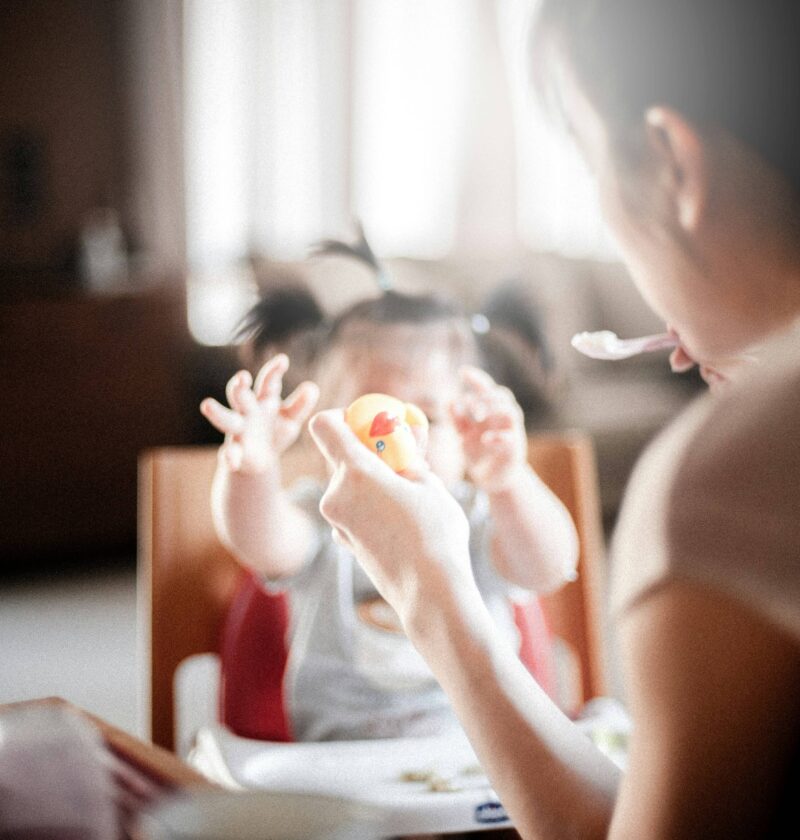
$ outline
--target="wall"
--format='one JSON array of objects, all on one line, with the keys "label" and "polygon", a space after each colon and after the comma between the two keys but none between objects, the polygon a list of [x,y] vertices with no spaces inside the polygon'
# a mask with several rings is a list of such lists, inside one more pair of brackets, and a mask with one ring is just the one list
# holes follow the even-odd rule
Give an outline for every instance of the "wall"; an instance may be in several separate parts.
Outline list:
[{"label": "wall", "polygon": [[[3,374],[0,408],[0,480],[4,502],[0,516],[0,574],[18,559],[33,566],[52,556],[59,564],[71,554],[83,558],[119,550],[132,553],[136,534],[136,461],[141,450],[154,445],[192,442],[197,426],[190,343],[186,329],[182,273],[173,266],[153,260],[116,294],[89,295],[76,278],[76,244],[82,223],[92,208],[109,205],[120,212],[126,232],[141,249],[150,248],[136,222],[136,209],[161,231],[165,220],[131,199],[143,183],[165,180],[156,171],[150,179],[141,158],[142,134],[155,146],[149,155],[161,165],[181,170],[162,156],[158,144],[169,131],[153,121],[132,131],[138,105],[162,85],[142,85],[144,67],[153,75],[153,62],[142,52],[144,43],[157,44],[158,22],[140,32],[138,10],[172,9],[179,19],[180,4],[129,0],[10,0],[0,3],[0,364]],[[180,197],[180,183],[163,186]]]},{"label": "wall", "polygon": [[63,266],[83,216],[89,208],[105,202],[119,207],[124,156],[115,17],[117,4],[98,0],[18,0],[0,4],[0,55],[4,56],[0,83],[0,267],[57,268]]}]

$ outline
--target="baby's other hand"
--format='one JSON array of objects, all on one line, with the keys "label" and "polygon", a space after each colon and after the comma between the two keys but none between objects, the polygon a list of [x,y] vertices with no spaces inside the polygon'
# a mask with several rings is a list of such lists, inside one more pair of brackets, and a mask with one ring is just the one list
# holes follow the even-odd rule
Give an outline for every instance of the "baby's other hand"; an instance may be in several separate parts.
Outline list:
[{"label": "baby's other hand", "polygon": [[201,412],[225,437],[219,453],[232,471],[253,474],[262,473],[276,465],[279,457],[297,438],[304,424],[316,405],[320,391],[314,383],[305,381],[285,400],[281,400],[282,379],[290,363],[285,354],[278,354],[265,363],[258,373],[254,384],[250,372],[243,370],[238,372],[227,382],[226,393],[229,408],[212,398],[206,398],[200,405]]},{"label": "baby's other hand", "polygon": [[497,492],[506,488],[514,477],[527,463],[527,440],[523,412],[509,389],[499,385],[484,371],[471,366],[464,366],[461,371],[462,381],[465,387],[465,395],[451,406],[451,414],[456,428],[461,437],[468,475],[472,482],[487,493]]}]

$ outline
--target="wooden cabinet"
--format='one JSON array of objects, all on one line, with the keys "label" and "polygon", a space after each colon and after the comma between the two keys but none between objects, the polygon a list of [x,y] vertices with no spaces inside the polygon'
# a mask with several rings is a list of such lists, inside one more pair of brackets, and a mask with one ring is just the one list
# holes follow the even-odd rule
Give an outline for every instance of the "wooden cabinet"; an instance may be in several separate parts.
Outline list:
[{"label": "wooden cabinet", "polygon": [[2,378],[0,422],[0,562],[33,557],[129,550],[135,545],[137,455],[145,447],[184,442],[188,426],[185,365],[190,344],[186,328],[185,299],[179,284],[134,293],[92,297],[76,294],[0,303],[0,354]]}]

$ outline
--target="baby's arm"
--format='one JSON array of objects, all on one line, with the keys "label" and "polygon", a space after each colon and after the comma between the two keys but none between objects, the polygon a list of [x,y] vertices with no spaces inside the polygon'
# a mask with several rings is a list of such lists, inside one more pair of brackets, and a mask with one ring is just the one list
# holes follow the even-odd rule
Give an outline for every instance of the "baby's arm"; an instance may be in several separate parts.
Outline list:
[{"label": "baby's arm", "polygon": [[577,534],[569,513],[560,501],[539,478],[527,463],[527,440],[522,412],[510,391],[497,385],[488,374],[476,368],[467,367],[462,374],[468,390],[462,405],[454,408],[453,417],[462,439],[470,479],[488,495],[493,526],[491,550],[493,566],[505,579],[526,589],[537,592],[552,591],[574,577],[578,554]]},{"label": "baby's arm", "polygon": [[288,358],[281,354],[268,361],[259,372],[254,386],[249,372],[240,371],[228,382],[226,393],[230,409],[209,397],[201,403],[201,411],[214,426],[225,434],[212,487],[212,512],[219,537],[241,562],[259,573],[274,578],[286,577],[299,571],[306,559],[314,537],[313,524],[304,512],[291,503],[281,485],[280,456],[297,437],[318,399],[318,389],[312,382],[304,382],[282,403],[280,396],[283,375],[288,367]]}]

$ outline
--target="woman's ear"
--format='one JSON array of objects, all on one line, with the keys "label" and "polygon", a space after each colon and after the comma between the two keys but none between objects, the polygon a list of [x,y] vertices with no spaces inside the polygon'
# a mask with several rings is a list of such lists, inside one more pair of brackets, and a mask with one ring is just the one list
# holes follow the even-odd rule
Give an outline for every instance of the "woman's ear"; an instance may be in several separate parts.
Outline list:
[{"label": "woman's ear", "polygon": [[702,221],[707,203],[709,186],[709,174],[703,142],[697,130],[679,113],[667,107],[658,106],[649,108],[644,115],[649,146],[659,165],[659,171],[665,173],[665,182],[676,211],[676,218],[680,228],[689,233],[695,232]]}]

